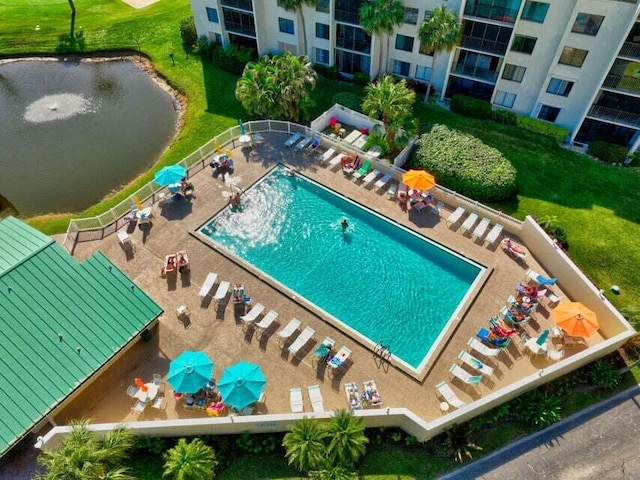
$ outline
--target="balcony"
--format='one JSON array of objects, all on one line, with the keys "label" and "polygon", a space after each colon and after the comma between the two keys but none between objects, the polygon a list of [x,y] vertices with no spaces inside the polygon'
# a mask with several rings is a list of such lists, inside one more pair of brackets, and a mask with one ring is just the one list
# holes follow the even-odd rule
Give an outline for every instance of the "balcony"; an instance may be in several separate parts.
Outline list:
[{"label": "balcony", "polygon": [[629,126],[636,128],[640,128],[640,115],[602,106],[594,105],[589,111],[588,116]]},{"label": "balcony", "polygon": [[640,94],[640,79],[633,77],[617,75],[613,74],[608,74],[605,80],[602,87],[618,90],[622,92],[628,92],[634,94]]},{"label": "balcony", "polygon": [[335,9],[335,20],[340,22],[352,24],[359,25],[359,17],[357,12],[355,13],[350,11]]},{"label": "balcony", "polygon": [[507,50],[508,43],[504,42],[499,42],[483,38],[471,36],[463,35],[461,41],[461,46],[467,48],[500,55],[504,55]]},{"label": "balcony", "polygon": [[475,5],[472,3],[467,3],[464,12],[464,16],[469,16],[494,20],[514,24],[518,13],[518,9],[512,9],[504,7],[484,5]]},{"label": "balcony", "polygon": [[493,83],[497,82],[496,81],[498,72],[494,70],[491,70],[474,65],[467,65],[459,63],[454,65],[453,69],[453,73],[486,81]]},{"label": "balcony", "polygon": [[640,59],[640,44],[636,43],[629,42],[625,42],[622,47],[620,51],[619,56],[636,59]]}]

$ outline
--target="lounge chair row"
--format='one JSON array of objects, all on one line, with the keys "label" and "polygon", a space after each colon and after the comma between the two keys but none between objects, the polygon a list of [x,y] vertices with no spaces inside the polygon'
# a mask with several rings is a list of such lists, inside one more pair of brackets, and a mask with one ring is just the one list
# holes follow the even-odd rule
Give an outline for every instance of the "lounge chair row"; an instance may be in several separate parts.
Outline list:
[{"label": "lounge chair row", "polygon": [[[486,217],[482,218],[479,223],[476,224],[479,218],[477,213],[473,212],[466,217],[460,228],[463,234],[468,231],[471,231],[471,236],[474,241],[482,240],[490,225],[490,220]],[[500,236],[504,227],[500,224],[496,223],[487,234],[484,240],[489,246],[494,245]],[[446,222],[451,226],[455,225],[463,218],[466,213],[466,209],[460,205],[446,218]]]},{"label": "lounge chair row", "polygon": [[[198,294],[201,299],[201,302],[204,302],[207,297],[210,296],[216,283],[218,279],[218,273],[209,272]],[[228,281],[220,281],[214,295],[213,295],[212,299],[215,305],[216,304],[225,298],[232,284]]]},{"label": "lounge chair row", "polygon": [[[324,407],[322,394],[319,385],[314,385],[307,387],[308,393],[313,412],[319,413],[325,411]],[[290,391],[290,405],[292,413],[300,413],[304,412],[304,405],[302,389],[300,388],[292,388]]]},{"label": "lounge chair row", "polygon": [[[344,168],[343,172],[348,175],[351,175],[355,181],[362,181],[362,185],[367,186],[373,183],[373,188],[381,192],[386,186],[388,189],[387,194],[391,197],[395,197],[398,186],[398,182],[392,182],[393,178],[393,173],[389,172],[383,174],[380,168],[373,168],[372,161],[367,159],[361,165],[359,162],[354,165]],[[344,152],[335,154],[335,148],[330,148],[324,153],[320,159],[322,163],[328,163],[331,168],[336,167],[342,164],[343,157],[350,155]]]},{"label": "lounge chair row", "polygon": [[359,391],[356,383],[354,382],[345,383],[344,386],[346,399],[350,409],[353,410],[371,407],[379,407],[383,405],[383,401],[376,384],[375,380],[364,381],[362,392]]},{"label": "lounge chair row", "polygon": [[289,148],[295,148],[299,150],[310,151],[314,151],[318,149],[322,140],[319,136],[303,135],[298,132],[294,132],[284,143],[284,145]]}]

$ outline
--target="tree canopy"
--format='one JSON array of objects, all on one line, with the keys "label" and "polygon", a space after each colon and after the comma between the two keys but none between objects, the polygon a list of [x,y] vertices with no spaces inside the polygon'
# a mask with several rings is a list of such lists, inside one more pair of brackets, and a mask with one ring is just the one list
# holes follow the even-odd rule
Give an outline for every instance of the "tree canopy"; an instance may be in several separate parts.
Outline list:
[{"label": "tree canopy", "polygon": [[381,39],[379,58],[379,74],[386,71],[386,61],[383,63],[383,47],[382,42],[385,36],[387,45],[386,50],[388,56],[389,46],[389,37],[394,31],[396,27],[402,25],[404,18],[404,8],[402,2],[398,0],[371,0],[367,2],[364,2],[359,11],[359,24],[371,35],[380,35]]}]

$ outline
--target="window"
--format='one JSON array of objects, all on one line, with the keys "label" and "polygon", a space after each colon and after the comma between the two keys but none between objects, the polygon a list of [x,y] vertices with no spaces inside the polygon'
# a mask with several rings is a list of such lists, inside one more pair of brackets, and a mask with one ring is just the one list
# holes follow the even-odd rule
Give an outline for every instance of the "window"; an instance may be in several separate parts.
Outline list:
[{"label": "window", "polygon": [[287,51],[293,54],[293,55],[297,55],[297,51],[298,49],[297,45],[279,41],[277,43],[279,52],[287,52]]},{"label": "window", "polygon": [[543,23],[545,19],[549,6],[549,4],[547,3],[531,1],[527,1],[524,7],[522,15],[522,19],[532,21],[532,22]]},{"label": "window", "polygon": [[511,50],[523,53],[530,54],[532,53],[536,43],[537,39],[533,37],[530,37],[522,35],[515,35]]},{"label": "window", "polygon": [[419,10],[416,8],[405,7],[404,10],[404,23],[415,25],[417,25],[418,21],[418,14]]},{"label": "window", "polygon": [[220,46],[223,46],[223,42],[222,35],[219,33],[215,33],[215,43]]},{"label": "window", "polygon": [[507,92],[498,90],[496,93],[494,100],[494,104],[508,108],[512,108],[514,104],[517,95],[512,93]]},{"label": "window", "polygon": [[221,0],[222,5],[231,7],[253,12],[253,5],[252,0]]},{"label": "window", "polygon": [[546,105],[542,105],[539,113],[537,118],[543,120],[551,122],[555,122],[556,119],[561,109],[559,108]]},{"label": "window", "polygon": [[336,23],[336,47],[366,53],[370,53],[371,45],[371,38],[362,28],[349,25],[345,25],[341,23]]},{"label": "window", "polygon": [[329,51],[324,49],[316,48],[315,49],[315,59],[317,63],[325,64],[329,64]]},{"label": "window", "polygon": [[405,62],[397,60],[393,61],[392,73],[403,76],[408,76],[409,74],[410,67],[410,63]]},{"label": "window", "polygon": [[566,97],[568,96],[574,84],[574,82],[563,80],[556,78],[551,78],[548,87],[546,91],[552,94]]},{"label": "window", "polygon": [[329,39],[329,25],[320,23],[316,23],[316,37],[318,38]]},{"label": "window", "polygon": [[427,81],[427,83],[430,79],[431,73],[431,67],[426,67],[421,65],[417,65],[416,68],[415,78],[419,80]]},{"label": "window", "polygon": [[215,23],[219,23],[218,11],[214,8],[206,7],[207,17],[209,21]]},{"label": "window", "polygon": [[503,72],[502,79],[514,81],[519,83],[522,82],[526,69],[527,68],[511,64],[506,64]]},{"label": "window", "polygon": [[558,63],[577,67],[581,67],[587,55],[588,51],[571,47],[564,47]]},{"label": "window", "polygon": [[330,0],[318,0],[316,4],[316,11],[324,13],[329,13],[330,5]]},{"label": "window", "polygon": [[293,20],[281,18],[278,18],[279,24],[279,31],[283,33],[294,34],[294,24]]},{"label": "window", "polygon": [[396,36],[395,49],[411,52],[413,48],[414,38],[408,36],[397,34]]},{"label": "window", "polygon": [[588,13],[578,13],[575,21],[571,31],[574,33],[577,33],[594,36],[597,35],[599,29],[601,25],[604,18],[603,16],[587,14]]}]

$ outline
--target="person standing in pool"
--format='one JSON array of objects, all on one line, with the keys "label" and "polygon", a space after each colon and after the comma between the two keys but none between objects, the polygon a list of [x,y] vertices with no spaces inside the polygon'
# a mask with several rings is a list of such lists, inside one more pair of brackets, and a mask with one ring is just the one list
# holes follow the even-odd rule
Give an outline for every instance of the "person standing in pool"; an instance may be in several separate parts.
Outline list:
[{"label": "person standing in pool", "polygon": [[349,225],[347,220],[348,219],[344,218],[341,224],[343,233],[346,233],[347,230]]}]

